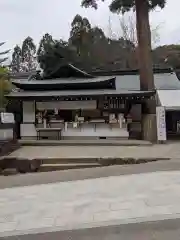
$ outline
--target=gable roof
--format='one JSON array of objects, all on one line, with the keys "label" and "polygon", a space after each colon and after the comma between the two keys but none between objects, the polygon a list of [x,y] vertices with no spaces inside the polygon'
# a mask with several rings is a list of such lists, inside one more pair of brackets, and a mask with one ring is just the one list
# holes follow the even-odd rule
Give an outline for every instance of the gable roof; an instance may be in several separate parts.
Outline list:
[{"label": "gable roof", "polygon": [[62,78],[76,77],[77,78],[92,78],[94,77],[90,74],[78,68],[77,68],[73,65],[69,63],[70,64],[61,64],[61,63],[55,67],[48,75],[44,76],[44,79]]},{"label": "gable roof", "polygon": [[157,92],[159,103],[161,106],[165,107],[166,110],[180,110],[180,90],[158,90]]}]

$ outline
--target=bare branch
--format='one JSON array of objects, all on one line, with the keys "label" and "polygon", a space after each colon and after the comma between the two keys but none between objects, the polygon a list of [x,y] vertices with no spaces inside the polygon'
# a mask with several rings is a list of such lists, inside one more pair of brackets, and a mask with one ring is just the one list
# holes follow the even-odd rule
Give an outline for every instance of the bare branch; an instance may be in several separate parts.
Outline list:
[{"label": "bare branch", "polygon": [[3,52],[0,52],[0,55],[8,54],[10,51],[11,50],[7,50]]},{"label": "bare branch", "polygon": [[4,42],[0,42],[0,46],[4,45],[6,43]]},{"label": "bare branch", "polygon": [[[129,14],[125,15],[127,14],[121,15],[121,17],[119,18],[120,26],[120,35],[126,40],[130,41],[136,46],[138,45],[136,31],[136,18],[134,13],[130,14],[129,16]],[[160,41],[160,37],[159,33],[160,25],[156,25],[158,26],[151,26],[151,36],[152,46],[155,46]]]}]

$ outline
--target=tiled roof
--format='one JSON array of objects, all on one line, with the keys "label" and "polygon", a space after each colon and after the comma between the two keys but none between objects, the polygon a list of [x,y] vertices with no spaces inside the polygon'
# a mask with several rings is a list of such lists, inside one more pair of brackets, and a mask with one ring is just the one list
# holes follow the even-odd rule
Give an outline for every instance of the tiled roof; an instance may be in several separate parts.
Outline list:
[{"label": "tiled roof", "polygon": [[[180,82],[175,73],[160,73],[158,74],[154,74],[154,79],[155,89],[163,89],[165,90],[180,89]],[[116,76],[116,89],[140,90],[140,82],[139,75],[118,75],[120,76]]]}]

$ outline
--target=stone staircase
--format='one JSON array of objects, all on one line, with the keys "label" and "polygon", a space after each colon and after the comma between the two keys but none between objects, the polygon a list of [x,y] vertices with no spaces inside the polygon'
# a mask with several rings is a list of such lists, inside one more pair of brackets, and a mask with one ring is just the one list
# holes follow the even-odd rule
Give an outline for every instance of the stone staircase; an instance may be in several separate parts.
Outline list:
[{"label": "stone staircase", "polygon": [[54,171],[62,170],[73,169],[87,168],[100,167],[101,165],[99,162],[97,158],[70,158],[66,159],[58,158],[46,158],[48,159],[36,160],[34,161],[40,161],[39,167],[39,171],[43,172]]},{"label": "stone staircase", "polygon": [[[105,166],[113,165],[134,164],[143,163],[147,161],[143,159],[136,160],[138,159],[126,158],[128,159],[120,158],[110,158],[104,156],[101,158],[93,154],[93,156],[83,157],[73,156],[71,153],[71,157],[64,155],[60,152],[56,154],[52,154],[48,152],[39,156],[34,154],[13,154],[8,155],[6,150],[4,158],[1,158],[0,164],[0,168],[3,172],[7,170],[12,169],[16,171],[21,173],[34,172],[45,172],[63,170],[71,169],[90,168]],[[121,147],[130,146],[138,147],[139,146],[151,148],[153,144],[145,141],[129,140],[98,140],[94,141],[90,140],[85,141],[65,140],[57,141],[49,140],[21,140],[17,143],[11,144],[11,149],[8,149],[9,153],[14,150],[21,146],[32,147],[42,147],[43,152],[43,147],[60,146],[58,147],[66,146],[80,146],[82,147],[87,146],[117,146]],[[154,161],[154,159],[148,159],[148,161]]]},{"label": "stone staircase", "polygon": [[97,157],[85,158],[64,158],[66,159],[60,158],[33,159],[23,158],[17,158],[8,156],[1,159],[0,164],[1,173],[4,174],[10,174],[11,172],[12,171],[17,173],[40,172],[47,172],[65,170],[72,169],[91,168],[107,166],[114,165],[118,165],[139,164],[151,162],[163,160],[170,160],[170,158],[116,158],[114,157],[110,158],[106,157],[102,158]]},{"label": "stone staircase", "polygon": [[90,159],[84,158],[79,158],[81,159],[73,158],[66,158],[68,159],[56,158],[36,159],[21,158],[17,158],[9,156],[6,156],[0,160],[0,170],[3,172],[10,173],[12,170],[14,173],[14,170],[19,173],[38,172],[46,172],[63,170],[72,169],[90,168],[103,166],[102,165],[97,158],[88,158]]},{"label": "stone staircase", "polygon": [[10,154],[12,152],[16,150],[20,147],[20,142],[19,144],[17,140],[0,140],[0,157],[5,156],[6,154],[6,156]]}]

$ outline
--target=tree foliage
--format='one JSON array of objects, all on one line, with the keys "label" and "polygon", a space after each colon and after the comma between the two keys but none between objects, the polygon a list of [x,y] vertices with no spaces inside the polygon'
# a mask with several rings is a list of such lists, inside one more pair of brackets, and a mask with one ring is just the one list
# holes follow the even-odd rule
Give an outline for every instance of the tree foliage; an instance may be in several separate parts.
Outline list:
[{"label": "tree foliage", "polygon": [[[136,25],[138,44],[138,57],[140,76],[140,82],[141,90],[152,90],[154,89],[153,68],[152,64],[151,47],[151,37],[149,20],[149,16],[148,12],[158,6],[161,8],[165,7],[166,0],[112,0],[112,1],[109,7],[111,11],[111,12],[118,13],[123,13],[127,12],[131,10],[136,10]],[[82,6],[89,7],[89,6],[93,7],[97,10],[97,0],[82,0]],[[151,110],[154,114],[155,108]]]},{"label": "tree foliage", "polygon": [[[48,33],[43,36],[40,42],[38,50],[38,59],[41,67],[44,71],[46,76],[60,65],[69,62],[80,68],[83,68],[84,70],[91,71],[96,69],[109,71],[113,70],[128,69],[138,69],[137,46],[137,40],[135,35],[135,27],[134,22],[132,28],[134,29],[129,29],[132,25],[128,22],[128,18],[123,18],[125,29],[125,33],[121,32],[120,39],[112,39],[106,36],[103,30],[96,26],[92,27],[90,21],[86,20],[88,26],[86,29],[82,23],[83,17],[75,16],[72,22],[72,28],[71,28],[69,40],[66,42],[62,40],[56,40]],[[180,52],[177,48],[170,46],[157,47],[152,51],[153,59],[153,64],[158,67],[176,66],[179,65],[180,57]],[[83,34],[78,40],[78,33]],[[169,61],[165,61],[167,57]],[[131,30],[132,32],[133,38],[131,35]],[[77,51],[77,44],[79,49]],[[83,44],[83,47],[80,45]],[[88,29],[88,31],[84,30]],[[157,33],[158,35],[158,28]]]},{"label": "tree foliage", "polygon": [[12,54],[11,69],[11,70],[13,73],[24,72],[28,72],[33,70],[36,69],[37,65],[36,52],[36,46],[34,43],[32,38],[30,37],[26,37],[28,38],[25,38],[22,44],[22,46],[16,45]]},{"label": "tree foliage", "polygon": [[[39,44],[37,55],[41,68],[43,69],[46,76],[60,65],[68,62],[73,64],[78,67],[87,71],[98,70],[104,70],[106,71],[126,69],[138,69],[137,46],[137,39],[128,34],[132,30],[126,28],[130,23],[128,22],[128,18],[124,18],[123,23],[125,26],[125,33],[121,32],[120,38],[114,39],[106,36],[103,30],[96,26],[92,26],[87,18],[82,25],[82,23],[84,18],[80,16],[73,18],[69,39],[67,42],[62,40],[56,40],[48,33],[43,36]],[[153,65],[160,68],[170,66],[176,68],[180,68],[180,49],[179,45],[170,45],[166,46],[162,46],[152,49]],[[19,63],[22,58],[21,51],[21,46],[16,46],[13,54],[12,63],[15,63],[13,67],[17,70],[19,69]],[[133,36],[135,30],[134,22],[133,24]],[[83,35],[79,37],[77,32]],[[5,58],[7,55],[1,55]],[[76,48],[79,43],[78,50]],[[21,67],[20,72],[23,71]],[[78,36],[79,40],[77,42]],[[83,44],[83,47],[80,45]]]},{"label": "tree foliage", "polygon": [[[138,42],[136,28],[136,18],[134,13],[132,14],[124,15],[120,15],[119,19],[120,27],[120,33],[122,37],[126,40],[128,40],[134,44],[134,46],[138,46]],[[153,47],[157,46],[158,42],[159,44],[160,38],[159,31],[160,25],[155,25],[157,26],[151,25],[151,42]]]},{"label": "tree foliage", "polygon": [[75,61],[76,66],[78,64],[87,70],[91,68],[101,68],[106,66],[111,65],[115,67],[118,62],[122,62],[124,69],[127,64],[127,57],[125,53],[127,48],[131,49],[135,46],[130,41],[122,38],[118,39],[111,39],[105,35],[104,31],[100,28],[96,26],[92,27],[88,19],[83,17],[79,15],[76,15],[72,22],[71,27],[69,42],[69,46],[70,46],[76,50],[78,63]]},{"label": "tree foliage", "polygon": [[54,44],[54,41],[51,35],[47,33],[42,37],[42,39],[40,41],[39,46],[37,52],[37,56],[39,57],[45,53],[46,52],[49,45]]},{"label": "tree foliage", "polygon": [[53,74],[51,73],[57,68],[64,64],[72,61],[73,57],[72,55],[73,53],[70,49],[67,42],[66,42],[62,40],[55,40],[51,38],[48,37],[49,40],[47,42],[45,41],[44,40],[48,39],[43,37],[40,43],[41,49],[39,48],[40,52],[39,50],[38,60],[40,64],[40,66],[44,71],[44,78],[48,78],[49,74]]},{"label": "tree foliage", "polygon": [[12,56],[12,60],[11,64],[12,72],[15,73],[20,72],[21,69],[22,57],[21,47],[17,45],[16,45],[13,52]]},{"label": "tree foliage", "polygon": [[[71,24],[71,29],[70,33],[69,44],[75,48],[78,56],[83,56],[87,49],[90,43],[91,39],[91,25],[88,19],[83,17],[79,15],[76,15],[73,20]],[[86,55],[85,57],[87,57]]]},{"label": "tree foliage", "polygon": [[5,67],[0,66],[0,108],[4,108],[7,102],[7,98],[6,100],[5,95],[9,93],[11,91],[12,87],[10,81],[9,83],[8,74],[8,69]]},{"label": "tree foliage", "polygon": [[36,50],[36,45],[34,43],[32,38],[28,36],[23,42],[22,47],[22,51],[21,49],[22,55],[22,69],[23,67],[25,71],[29,71],[34,69],[35,68]]},{"label": "tree foliage", "polygon": [[[117,13],[124,13],[129,11],[133,9],[135,9],[135,0],[112,0],[112,1],[109,7],[112,12]],[[152,10],[157,7],[164,8],[166,1],[167,0],[144,0],[148,2],[149,11],[150,10]],[[82,0],[82,6],[87,7],[92,7],[96,9],[98,8],[98,0]],[[106,0],[102,0],[103,2]]]}]

